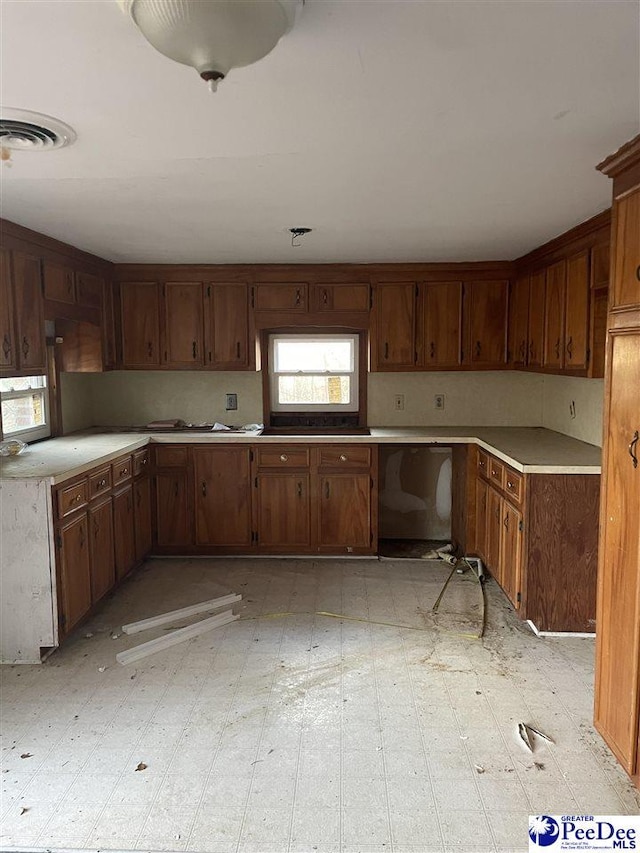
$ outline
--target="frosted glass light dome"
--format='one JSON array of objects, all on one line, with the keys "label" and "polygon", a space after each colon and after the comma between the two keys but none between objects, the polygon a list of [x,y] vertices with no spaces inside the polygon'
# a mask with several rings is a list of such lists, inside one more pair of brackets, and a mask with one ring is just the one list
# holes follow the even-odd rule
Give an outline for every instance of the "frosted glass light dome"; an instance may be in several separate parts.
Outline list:
[{"label": "frosted glass light dome", "polygon": [[201,77],[208,82],[213,90],[232,68],[250,65],[267,55],[293,26],[296,10],[302,4],[302,0],[117,0],[125,13],[129,15],[150,44],[161,53],[174,61],[194,67]]}]

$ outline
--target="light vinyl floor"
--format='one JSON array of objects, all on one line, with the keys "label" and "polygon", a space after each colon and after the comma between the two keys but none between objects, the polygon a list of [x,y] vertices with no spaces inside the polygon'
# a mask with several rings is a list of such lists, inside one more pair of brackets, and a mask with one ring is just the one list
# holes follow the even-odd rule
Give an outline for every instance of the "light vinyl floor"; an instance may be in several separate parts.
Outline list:
[{"label": "light vinyl floor", "polygon": [[[2,667],[2,821],[0,847],[175,851],[218,853],[410,853],[527,850],[528,814],[638,813],[638,796],[592,726],[593,641],[589,639],[538,639],[522,624],[493,580],[486,584],[488,622],[484,639],[457,636],[434,625],[429,613],[446,576],[441,564],[417,560],[173,559],[150,561],[43,665]],[[241,620],[127,667],[116,664],[116,652],[163,633],[163,628],[134,636],[118,635],[121,624],[230,592],[242,593]],[[528,722],[552,736],[555,746],[537,741],[532,755],[517,742],[517,722]],[[312,614],[321,609],[370,621],[345,621]],[[401,623],[426,631],[376,625],[371,621]],[[267,613],[295,612],[294,616],[268,617]]]}]

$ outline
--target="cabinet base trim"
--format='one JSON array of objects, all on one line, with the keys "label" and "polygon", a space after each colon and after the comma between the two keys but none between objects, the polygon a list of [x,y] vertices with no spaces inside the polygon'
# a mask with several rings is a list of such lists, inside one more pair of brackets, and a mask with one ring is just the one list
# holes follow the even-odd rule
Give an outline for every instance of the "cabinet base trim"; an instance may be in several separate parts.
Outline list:
[{"label": "cabinet base trim", "polygon": [[525,620],[535,635],[543,638],[547,637],[554,638],[595,638],[595,632],[576,632],[542,631],[538,630],[534,623],[530,620]]}]

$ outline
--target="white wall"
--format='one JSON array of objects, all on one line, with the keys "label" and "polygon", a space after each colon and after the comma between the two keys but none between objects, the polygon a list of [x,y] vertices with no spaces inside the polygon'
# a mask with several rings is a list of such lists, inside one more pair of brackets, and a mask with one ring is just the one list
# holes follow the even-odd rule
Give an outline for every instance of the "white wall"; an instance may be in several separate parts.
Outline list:
[{"label": "white wall", "polygon": [[[542,426],[557,431],[591,444],[602,445],[604,389],[604,380],[549,375],[544,377],[542,404]],[[572,401],[575,405],[575,417],[570,408]]]},{"label": "white wall", "polygon": [[98,378],[97,374],[79,373],[60,373],[60,388],[62,416],[62,427],[65,434],[88,428],[95,423],[93,407],[93,388]]}]

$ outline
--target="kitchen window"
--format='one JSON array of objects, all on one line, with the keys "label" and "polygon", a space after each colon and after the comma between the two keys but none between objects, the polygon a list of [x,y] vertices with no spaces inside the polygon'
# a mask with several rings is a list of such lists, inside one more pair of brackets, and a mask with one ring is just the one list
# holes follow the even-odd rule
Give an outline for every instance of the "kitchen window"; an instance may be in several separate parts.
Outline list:
[{"label": "kitchen window", "polygon": [[269,342],[269,371],[271,406],[272,412],[346,412],[350,413],[359,412],[359,338],[357,334],[271,334]]},{"label": "kitchen window", "polygon": [[46,376],[38,375],[34,376],[4,378],[0,379],[0,399],[3,435],[5,439],[17,438],[27,442],[48,437],[51,433]]}]

